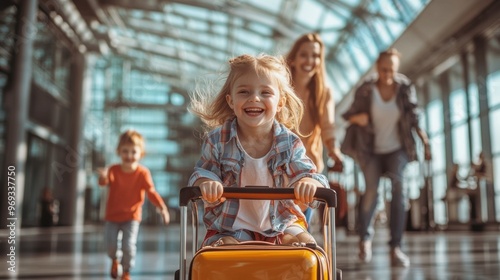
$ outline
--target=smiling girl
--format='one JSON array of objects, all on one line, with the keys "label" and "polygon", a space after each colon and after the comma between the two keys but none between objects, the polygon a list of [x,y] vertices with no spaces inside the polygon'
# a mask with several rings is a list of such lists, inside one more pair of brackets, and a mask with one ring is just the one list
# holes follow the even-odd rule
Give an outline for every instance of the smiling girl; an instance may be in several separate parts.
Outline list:
[{"label": "smiling girl", "polygon": [[306,155],[305,149],[299,137],[290,130],[297,130],[303,113],[302,104],[291,87],[289,73],[283,59],[268,55],[251,56],[242,55],[229,60],[229,74],[221,90],[214,96],[207,92],[199,92],[192,97],[190,111],[199,116],[205,123],[209,129],[202,146],[202,154],[189,180],[189,186],[200,186],[205,207],[204,221],[208,231],[203,244],[230,244],[248,240],[261,240],[287,244],[299,241],[314,244],[314,239],[306,230],[307,224],[300,208],[292,200],[270,201],[226,199],[222,197],[225,187],[243,187],[253,185],[261,185],[277,188],[289,187],[294,188],[296,200],[308,204],[312,202],[316,188],[329,186],[326,177],[317,173],[315,165]]}]

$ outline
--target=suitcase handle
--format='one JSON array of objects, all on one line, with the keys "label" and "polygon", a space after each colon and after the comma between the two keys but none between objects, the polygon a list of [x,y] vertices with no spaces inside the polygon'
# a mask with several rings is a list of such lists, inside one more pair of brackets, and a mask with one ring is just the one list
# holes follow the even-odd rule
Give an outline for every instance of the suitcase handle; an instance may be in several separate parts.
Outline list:
[{"label": "suitcase handle", "polygon": [[[223,195],[225,198],[248,199],[273,200],[291,199],[295,199],[294,190],[293,188],[280,188],[258,187],[251,186],[253,187],[225,187]],[[325,188],[317,188],[314,197],[317,200],[325,202],[328,207],[337,207],[337,195],[334,190]],[[190,201],[200,199],[201,197],[201,191],[199,187],[185,187],[180,190],[179,205],[182,206],[187,206]]]}]

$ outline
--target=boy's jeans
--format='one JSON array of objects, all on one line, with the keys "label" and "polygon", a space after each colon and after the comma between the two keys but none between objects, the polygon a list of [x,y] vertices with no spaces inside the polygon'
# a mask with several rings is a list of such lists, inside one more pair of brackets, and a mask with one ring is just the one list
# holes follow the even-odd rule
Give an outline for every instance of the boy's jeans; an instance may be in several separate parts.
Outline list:
[{"label": "boy's jeans", "polygon": [[361,196],[359,205],[358,230],[361,241],[372,240],[374,234],[373,223],[373,219],[378,199],[379,192],[378,192],[380,177],[383,175],[390,179],[392,187],[392,198],[390,208],[390,227],[391,239],[389,243],[391,247],[395,247],[400,246],[403,233],[405,229],[406,217],[405,206],[406,200],[402,182],[404,169],[409,160],[404,150],[400,150],[386,154],[375,154],[367,161],[366,165],[361,167],[365,178],[365,193]]},{"label": "boy's jeans", "polygon": [[[121,262],[124,272],[128,271],[134,266],[136,251],[136,246],[140,221],[131,221],[117,223],[115,222],[105,222],[105,241],[106,243],[108,256],[112,259],[117,259],[118,257],[117,252],[119,248],[121,248],[122,254]],[[121,239],[121,246],[118,246],[119,236],[120,230],[122,234]]]}]

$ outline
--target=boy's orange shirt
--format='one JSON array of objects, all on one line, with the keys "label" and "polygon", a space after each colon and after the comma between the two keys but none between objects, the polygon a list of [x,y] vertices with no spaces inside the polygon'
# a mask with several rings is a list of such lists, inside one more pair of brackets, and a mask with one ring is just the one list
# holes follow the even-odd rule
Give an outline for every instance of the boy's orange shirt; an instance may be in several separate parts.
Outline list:
[{"label": "boy's orange shirt", "polygon": [[[128,173],[124,172],[119,164],[110,167],[108,171],[108,182],[109,190],[106,208],[105,220],[112,222],[123,222],[132,220],[141,221],[142,217],[142,207],[145,197],[146,193],[149,199],[157,208],[166,209],[165,203],[159,194],[155,190],[150,172],[146,167],[139,165],[137,169],[133,172]],[[101,186],[106,185],[106,182],[100,180],[99,183]]]}]

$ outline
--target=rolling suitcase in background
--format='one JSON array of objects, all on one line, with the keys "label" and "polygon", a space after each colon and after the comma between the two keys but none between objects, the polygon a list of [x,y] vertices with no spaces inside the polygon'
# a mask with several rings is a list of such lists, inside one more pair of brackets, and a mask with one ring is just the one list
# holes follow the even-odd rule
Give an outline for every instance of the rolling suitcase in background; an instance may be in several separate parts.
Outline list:
[{"label": "rolling suitcase in background", "polygon": [[[323,237],[324,249],[317,245],[311,244],[276,245],[271,243],[259,241],[249,241],[234,245],[206,246],[198,250],[197,237],[194,235],[193,258],[188,267],[187,256],[187,207],[189,202],[201,199],[201,193],[198,187],[187,187],[182,189],[180,194],[181,228],[180,270],[176,272],[176,279],[207,280],[215,279],[219,280],[232,279],[244,280],[249,279],[305,279],[309,280],[322,279],[341,279],[341,271],[336,268],[335,225],[336,192],[330,189],[317,189],[314,199],[324,202],[327,206],[329,219],[325,219],[327,224]],[[253,187],[251,188],[225,188],[223,196],[227,198],[244,199],[262,199],[271,200],[294,199],[294,190],[290,188],[279,188]],[[193,215],[194,230],[197,234],[197,215]]]}]

